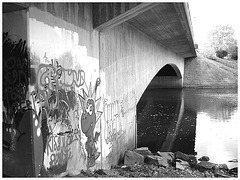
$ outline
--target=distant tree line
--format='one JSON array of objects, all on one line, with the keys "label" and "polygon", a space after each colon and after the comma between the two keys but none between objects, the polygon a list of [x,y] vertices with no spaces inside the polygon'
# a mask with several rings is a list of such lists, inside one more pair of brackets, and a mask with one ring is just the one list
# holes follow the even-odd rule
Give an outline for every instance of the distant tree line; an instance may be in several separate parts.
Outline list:
[{"label": "distant tree line", "polygon": [[231,26],[227,25],[221,25],[219,26],[218,26],[209,33],[207,41],[204,46],[203,53],[206,56],[210,56],[215,55],[220,58],[232,59],[233,60],[238,60],[238,49],[237,40],[235,37],[234,30]]}]

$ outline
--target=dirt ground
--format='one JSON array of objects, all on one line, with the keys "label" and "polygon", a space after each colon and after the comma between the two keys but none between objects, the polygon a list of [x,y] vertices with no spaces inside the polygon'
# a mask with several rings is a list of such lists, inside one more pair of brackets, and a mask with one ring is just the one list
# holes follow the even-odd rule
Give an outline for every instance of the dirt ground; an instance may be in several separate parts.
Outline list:
[{"label": "dirt ground", "polygon": [[73,176],[64,176],[67,177],[73,177],[77,178],[82,177],[90,177],[103,178],[107,177],[122,178],[130,177],[139,178],[145,177],[162,178],[205,178],[222,177],[225,177],[223,176],[218,176],[214,175],[214,173],[207,171],[203,172],[197,171],[199,170],[187,169],[183,170],[177,169],[173,167],[166,168],[153,165],[141,164],[136,164],[131,166],[127,166],[121,165],[123,166],[117,166],[109,170],[100,170],[102,169],[93,172],[89,171],[82,171],[79,175]]}]

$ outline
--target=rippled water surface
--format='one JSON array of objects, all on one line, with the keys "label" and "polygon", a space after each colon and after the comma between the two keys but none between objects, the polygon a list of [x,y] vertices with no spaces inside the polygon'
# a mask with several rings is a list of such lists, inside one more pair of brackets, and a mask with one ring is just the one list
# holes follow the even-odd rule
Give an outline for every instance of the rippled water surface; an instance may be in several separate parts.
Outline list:
[{"label": "rippled water surface", "polygon": [[238,140],[239,130],[237,120],[239,118],[237,110],[237,89],[185,89],[181,90],[177,89],[148,89],[142,96],[137,106],[137,147],[148,147],[152,152],[161,151],[169,151],[173,152],[180,151],[189,154],[194,154],[198,158],[204,155],[208,156],[211,162],[218,163],[226,163],[229,167],[229,168],[237,166],[237,163],[230,163],[227,161],[238,158]]}]

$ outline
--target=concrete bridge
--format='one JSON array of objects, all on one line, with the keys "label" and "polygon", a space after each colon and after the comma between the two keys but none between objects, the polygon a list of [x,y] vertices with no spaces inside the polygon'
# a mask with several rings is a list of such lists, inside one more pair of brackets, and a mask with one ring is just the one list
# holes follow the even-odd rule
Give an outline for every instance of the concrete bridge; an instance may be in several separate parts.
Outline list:
[{"label": "concrete bridge", "polygon": [[192,28],[188,4],[184,3],[3,3],[3,128],[3,174],[10,176],[45,176],[73,174],[77,174],[83,169],[90,169],[109,168],[122,160],[125,150],[136,148],[136,106],[143,93],[148,86],[166,88],[182,88],[185,58],[196,56],[193,40]]}]

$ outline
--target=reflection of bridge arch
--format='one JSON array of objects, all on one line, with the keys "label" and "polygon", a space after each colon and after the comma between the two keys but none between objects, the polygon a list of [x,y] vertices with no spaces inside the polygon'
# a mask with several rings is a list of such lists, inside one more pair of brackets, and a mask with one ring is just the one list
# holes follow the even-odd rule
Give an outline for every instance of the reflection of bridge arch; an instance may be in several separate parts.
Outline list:
[{"label": "reflection of bridge arch", "polygon": [[[137,146],[140,147],[147,146],[151,151],[160,150],[162,146],[165,149],[171,148],[172,145],[175,140],[184,110],[184,101],[182,91],[181,89],[155,89],[157,88],[151,89],[147,88],[137,105]],[[160,133],[158,137],[157,135],[152,136],[152,130],[161,130],[156,134]],[[165,115],[166,111],[165,109],[167,105],[169,108],[169,113]],[[146,131],[145,129],[150,127],[151,128]],[[164,110],[164,113],[161,111]]]},{"label": "reflection of bridge arch", "polygon": [[182,88],[182,83],[183,83],[182,79],[182,75],[178,67],[174,64],[170,63],[171,64],[167,64],[160,69],[151,81],[149,85],[152,88]]},{"label": "reflection of bridge arch", "polygon": [[[193,111],[189,111],[189,109],[186,109],[184,101],[184,95],[181,89],[148,89],[144,93],[137,105],[137,147],[147,147],[153,152],[161,151],[163,152],[168,151],[173,152],[180,151],[189,154],[194,154],[195,139],[196,125],[196,113]],[[191,122],[187,121],[191,118]]]}]

